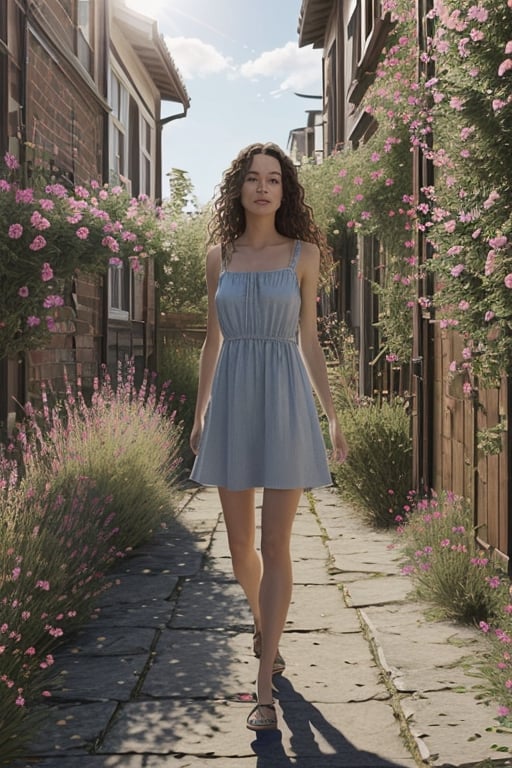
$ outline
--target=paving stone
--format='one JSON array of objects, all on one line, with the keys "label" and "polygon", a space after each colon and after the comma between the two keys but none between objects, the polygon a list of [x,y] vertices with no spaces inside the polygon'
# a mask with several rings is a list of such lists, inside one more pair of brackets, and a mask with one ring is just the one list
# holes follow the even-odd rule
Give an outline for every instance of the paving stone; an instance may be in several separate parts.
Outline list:
[{"label": "paving stone", "polygon": [[103,631],[109,628],[122,627],[144,627],[163,628],[170,621],[175,609],[174,603],[165,601],[160,598],[155,598],[148,600],[144,599],[139,602],[121,603],[107,603],[100,606],[100,610],[91,621],[90,626],[94,627],[94,631],[98,631],[97,627],[103,627]]},{"label": "paving stone", "polygon": [[492,720],[495,714],[492,709],[477,701],[470,693],[438,692],[429,692],[428,697],[411,700],[405,698],[404,705],[412,712],[410,726],[414,734],[426,746],[432,766],[476,766],[484,760],[492,758],[498,759],[508,757],[496,752],[492,745],[499,744],[504,745],[509,751],[508,755],[510,759],[511,734],[500,735],[488,729],[498,724]]},{"label": "paving stone", "polygon": [[[297,631],[328,629],[333,626],[333,621],[338,622],[345,607],[342,594],[336,585],[325,585],[311,584],[305,585],[295,584],[293,589],[291,602],[286,625],[287,630],[291,628]],[[348,619],[347,613],[342,614]]]},{"label": "paving stone", "polygon": [[45,719],[45,726],[37,733],[37,739],[28,747],[40,755],[53,755],[57,753],[79,753],[83,755],[85,749],[91,749],[114,714],[117,703],[84,703],[73,705],[49,707]]},{"label": "paving stone", "polygon": [[[241,705],[230,702],[184,702],[170,701],[163,704],[159,702],[130,702],[123,706],[101,749],[102,752],[153,754],[173,752],[181,752],[204,757],[215,754],[217,759],[249,757],[253,752],[250,741],[254,736],[245,729],[245,720],[251,705]],[[312,704],[303,700],[278,705],[282,739],[280,748],[286,756],[312,757],[320,768],[323,758],[329,756],[341,759],[339,765],[356,766],[414,766],[398,736],[391,740],[388,731],[395,728],[392,710],[383,703],[367,702],[360,704]]]},{"label": "paving stone", "polygon": [[372,605],[379,605],[404,601],[410,593],[411,584],[405,578],[398,576],[379,576],[351,582],[347,589],[350,604],[354,607],[362,607]]},{"label": "paving stone", "polygon": [[252,617],[244,594],[238,583],[226,583],[218,584],[212,581],[206,581],[199,578],[185,582],[181,593],[179,604],[172,619],[172,626],[178,628],[223,628],[251,625]]},{"label": "paving stone", "polygon": [[256,660],[251,653],[252,633],[236,634],[220,631],[194,631],[173,629],[162,633],[155,651],[154,661],[146,676],[141,691],[141,695],[153,698],[192,698],[202,699],[229,698],[240,692],[254,691],[257,669]]},{"label": "paving stone", "polygon": [[98,657],[82,654],[78,656],[68,655],[58,655],[53,669],[55,674],[59,674],[59,688],[52,688],[54,698],[78,701],[103,701],[108,700],[127,701],[130,697],[146,664],[147,656],[143,654],[136,656],[110,656]]},{"label": "paving stone", "polygon": [[88,656],[133,655],[144,653],[148,655],[155,639],[155,629],[135,627],[128,634],[125,629],[106,626],[87,625],[87,627],[79,631],[67,647],[67,651],[72,655],[84,654]]},{"label": "paving stone", "polygon": [[105,595],[101,603],[102,606],[123,603],[147,603],[151,598],[166,600],[172,596],[179,582],[179,577],[172,574],[152,574],[134,573],[119,575],[117,583],[113,585]]}]

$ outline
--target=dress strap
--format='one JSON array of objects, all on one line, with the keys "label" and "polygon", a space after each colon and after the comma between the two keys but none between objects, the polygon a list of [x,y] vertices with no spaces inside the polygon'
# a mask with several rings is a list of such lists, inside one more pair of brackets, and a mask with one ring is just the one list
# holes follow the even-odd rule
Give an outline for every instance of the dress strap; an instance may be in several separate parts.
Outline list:
[{"label": "dress strap", "polygon": [[300,240],[296,240],[295,243],[292,256],[289,265],[290,269],[295,269],[301,252],[301,246],[302,244]]}]

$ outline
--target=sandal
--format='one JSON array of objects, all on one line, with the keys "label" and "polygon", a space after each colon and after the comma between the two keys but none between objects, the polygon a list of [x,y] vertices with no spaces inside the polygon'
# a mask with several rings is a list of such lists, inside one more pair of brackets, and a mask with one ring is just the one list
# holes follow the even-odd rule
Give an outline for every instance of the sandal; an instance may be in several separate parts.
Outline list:
[{"label": "sandal", "polygon": [[[275,659],[273,664],[272,675],[282,674],[286,667],[285,661],[278,649]],[[255,657],[259,659],[261,655],[261,646],[262,640],[261,633],[262,632],[258,631],[253,634],[253,652]]]},{"label": "sandal", "polygon": [[[247,728],[254,731],[269,730],[277,730],[277,718],[274,704],[273,703],[269,705],[263,704],[257,704],[251,711],[247,719]],[[261,711],[263,709],[272,711],[272,717],[264,716]]]}]

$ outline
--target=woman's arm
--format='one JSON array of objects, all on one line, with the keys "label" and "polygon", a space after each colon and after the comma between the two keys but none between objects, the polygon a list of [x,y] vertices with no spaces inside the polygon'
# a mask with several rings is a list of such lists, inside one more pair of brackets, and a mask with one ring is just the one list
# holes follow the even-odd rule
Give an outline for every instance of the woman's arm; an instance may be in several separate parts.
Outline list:
[{"label": "woman's arm", "polygon": [[206,276],[208,299],[207,330],[200,356],[198,390],[195,411],[194,422],[190,437],[190,446],[194,454],[197,454],[203,427],[204,418],[210,396],[213,379],[222,339],[216,309],[215,298],[221,266],[221,246],[215,246],[208,251],[206,259]]},{"label": "woman's arm", "polygon": [[343,462],[347,456],[348,448],[345,437],[340,427],[329,385],[325,356],[318,339],[317,320],[317,289],[319,276],[320,256],[317,246],[309,243],[303,243],[301,255],[297,269],[301,293],[301,307],[299,327],[300,333],[300,346],[302,354],[309,376],[329,423],[329,431],[333,452],[333,460]]}]

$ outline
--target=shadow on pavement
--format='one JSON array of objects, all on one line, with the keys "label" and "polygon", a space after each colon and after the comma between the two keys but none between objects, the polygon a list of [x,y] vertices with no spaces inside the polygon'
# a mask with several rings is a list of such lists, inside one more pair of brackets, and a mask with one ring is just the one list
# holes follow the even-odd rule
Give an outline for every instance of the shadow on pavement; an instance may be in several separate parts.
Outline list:
[{"label": "shadow on pavement", "polygon": [[[400,764],[393,762],[374,753],[358,749],[344,737],[343,733],[326,720],[320,711],[302,696],[285,677],[280,677],[276,685],[278,691],[276,695],[279,699],[284,721],[290,733],[290,742],[294,758],[287,757],[283,744],[281,731],[258,732],[251,746],[258,758],[256,768],[338,768],[343,765],[353,768],[400,768]],[[320,750],[319,740],[324,743],[325,751]]]}]

